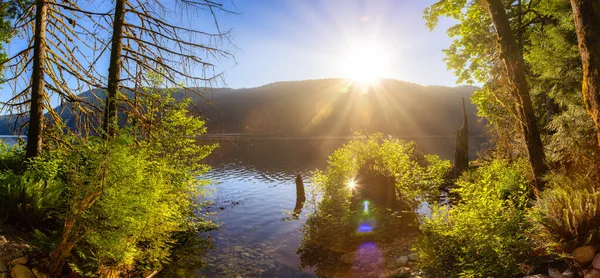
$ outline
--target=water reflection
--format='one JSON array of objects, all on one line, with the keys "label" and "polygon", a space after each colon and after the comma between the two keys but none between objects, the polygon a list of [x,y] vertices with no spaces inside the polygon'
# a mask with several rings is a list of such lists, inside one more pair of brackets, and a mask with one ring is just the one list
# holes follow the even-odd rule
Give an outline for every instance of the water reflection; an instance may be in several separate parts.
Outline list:
[{"label": "water reflection", "polygon": [[[309,216],[303,227],[303,237],[297,253],[300,257],[301,263],[300,268],[310,267],[317,275],[325,277],[379,277],[386,269],[395,268],[395,259],[401,255],[408,255],[411,244],[418,234],[417,213],[410,211],[396,211],[380,206],[376,206],[367,200],[360,202],[340,202],[332,200],[327,200],[320,203],[313,214]],[[399,240],[404,242],[399,244]]]},{"label": "water reflection", "polygon": [[[384,222],[376,217],[367,221],[363,213],[366,207],[370,215],[378,210],[370,204],[358,203],[360,207],[356,215],[350,215],[341,220],[341,215],[319,213],[312,217],[306,217],[314,209],[311,205],[304,206],[303,211],[297,214],[297,220],[280,221],[290,216],[286,211],[293,211],[297,204],[296,177],[300,173],[307,189],[310,185],[310,172],[315,169],[323,169],[326,165],[328,155],[352,138],[297,138],[292,140],[251,140],[244,142],[220,142],[221,146],[206,161],[213,167],[206,177],[214,180],[211,211],[216,213],[214,220],[221,224],[221,228],[208,234],[213,238],[215,248],[205,256],[206,268],[196,270],[194,275],[202,277],[306,277],[339,275],[359,277],[363,273],[373,272],[375,266],[379,272],[388,263],[385,258],[395,256],[398,252],[409,253],[409,240],[415,234],[414,215],[395,213],[394,235],[381,236],[378,232],[382,227],[376,224]],[[427,153],[435,153],[448,160],[453,156],[454,137],[434,137],[430,138],[406,138],[410,140],[416,139],[420,149]],[[352,252],[357,254],[350,263],[340,263],[341,256]],[[360,224],[368,224],[373,231],[359,232]],[[393,251],[385,246],[395,241],[397,248]],[[311,192],[306,190],[306,200],[312,199]],[[301,230],[305,222],[308,229]]]}]

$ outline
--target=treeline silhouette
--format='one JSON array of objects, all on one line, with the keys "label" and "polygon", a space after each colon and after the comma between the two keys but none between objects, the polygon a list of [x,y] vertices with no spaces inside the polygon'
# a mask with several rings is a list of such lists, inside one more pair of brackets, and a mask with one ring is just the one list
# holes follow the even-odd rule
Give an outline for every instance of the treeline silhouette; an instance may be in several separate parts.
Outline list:
[{"label": "treeline silhouette", "polygon": [[[191,113],[200,113],[207,119],[208,133],[243,133],[294,136],[347,136],[357,132],[378,132],[400,136],[455,136],[461,124],[462,116],[461,99],[465,97],[471,136],[481,135],[483,124],[476,116],[476,107],[470,103],[469,98],[477,88],[470,86],[451,87],[435,86],[425,86],[389,79],[381,80],[375,84],[366,86],[343,79],[322,79],[314,80],[278,82],[254,88],[231,89],[227,88],[203,89],[203,96],[191,95],[197,106],[190,109]],[[8,116],[1,116],[0,121],[0,134],[15,134],[16,129],[20,124],[9,120]],[[92,103],[96,103],[104,98],[103,90],[96,89],[79,95]],[[77,123],[68,107],[60,106],[54,109],[59,111],[68,127]],[[175,98],[184,98],[183,92],[176,92]],[[127,119],[123,115],[120,120],[123,125]]]}]

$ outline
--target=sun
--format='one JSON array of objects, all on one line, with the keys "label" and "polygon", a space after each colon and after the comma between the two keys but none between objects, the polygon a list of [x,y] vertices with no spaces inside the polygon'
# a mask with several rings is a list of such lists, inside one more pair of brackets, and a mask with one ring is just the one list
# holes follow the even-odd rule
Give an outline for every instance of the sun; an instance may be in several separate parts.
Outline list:
[{"label": "sun", "polygon": [[374,42],[363,42],[351,44],[348,50],[344,55],[344,61],[342,65],[344,77],[364,85],[368,85],[372,84],[381,78],[386,77],[389,73],[389,59],[386,57],[387,53],[383,48]]}]

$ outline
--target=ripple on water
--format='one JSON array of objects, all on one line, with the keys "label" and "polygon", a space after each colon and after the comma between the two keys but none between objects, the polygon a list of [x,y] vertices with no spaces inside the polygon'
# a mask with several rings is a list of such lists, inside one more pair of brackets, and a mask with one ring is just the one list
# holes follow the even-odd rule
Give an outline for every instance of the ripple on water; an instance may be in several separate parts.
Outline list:
[{"label": "ripple on water", "polygon": [[[292,211],[295,204],[295,177],[297,173],[308,173],[303,171],[288,169],[284,171],[265,171],[259,172],[253,167],[240,166],[236,163],[217,165],[204,177],[218,182],[212,185],[214,191],[210,199],[214,202],[216,207],[227,207],[215,215],[215,221],[221,224],[221,229],[210,233],[216,240],[216,248],[207,255],[207,270],[202,272],[208,276],[233,277],[238,275],[251,277],[264,276],[307,277],[308,274],[298,270],[299,260],[295,253],[301,237],[300,229],[304,221],[280,221],[285,216],[284,211]],[[232,207],[232,203],[238,203]]]}]

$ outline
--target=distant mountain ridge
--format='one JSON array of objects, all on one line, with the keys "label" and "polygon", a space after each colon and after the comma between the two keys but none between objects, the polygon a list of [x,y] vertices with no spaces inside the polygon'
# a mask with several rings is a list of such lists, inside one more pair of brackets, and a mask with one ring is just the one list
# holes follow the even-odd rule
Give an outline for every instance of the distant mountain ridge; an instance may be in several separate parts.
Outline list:
[{"label": "distant mountain ridge", "polygon": [[[217,88],[205,91],[204,96],[209,102],[197,96],[192,96],[206,120],[209,133],[244,133],[279,134],[289,136],[346,136],[360,131],[377,132],[399,136],[455,136],[462,122],[462,114],[461,99],[465,97],[471,135],[481,135],[482,125],[476,115],[476,107],[470,103],[469,98],[477,88],[470,86],[453,87],[433,86],[423,86],[411,83],[387,79],[366,87],[343,79],[322,79],[313,80],[277,82],[254,88],[231,89],[227,88]],[[0,121],[0,134],[13,134],[7,116],[1,116]],[[84,92],[81,96],[88,99],[95,95],[102,100],[104,93],[100,90]],[[61,115],[66,119],[70,118],[69,108]],[[183,97],[180,92],[175,97]]]},{"label": "distant mountain ridge", "polygon": [[425,86],[394,80],[381,80],[378,84],[365,88],[342,79],[323,79],[300,81],[278,82],[255,88],[221,91],[217,90],[212,94],[207,96],[212,105],[200,103],[201,110],[208,120],[207,124],[210,133],[274,133],[313,136],[335,136],[352,135],[355,131],[378,132],[400,136],[455,136],[462,122],[462,98],[465,98],[468,117],[472,135],[481,134],[482,126],[477,117],[476,107],[470,103],[470,97],[477,88],[469,86],[457,87]]}]

